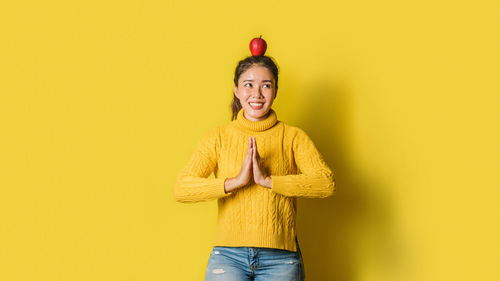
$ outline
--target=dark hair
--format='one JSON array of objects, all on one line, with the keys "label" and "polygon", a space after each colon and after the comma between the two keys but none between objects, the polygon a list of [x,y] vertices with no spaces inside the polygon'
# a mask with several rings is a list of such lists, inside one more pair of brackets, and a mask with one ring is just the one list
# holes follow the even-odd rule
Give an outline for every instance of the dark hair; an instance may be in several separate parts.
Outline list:
[{"label": "dark hair", "polygon": [[[263,66],[269,69],[269,71],[273,74],[275,81],[275,91],[279,90],[278,89],[278,68],[276,64],[272,58],[268,56],[263,55],[261,56],[249,56],[244,59],[239,61],[235,71],[234,78],[234,85],[238,87],[238,83],[240,75],[248,69],[253,66]],[[231,104],[232,114],[232,120],[235,120],[239,111],[241,110],[242,106],[239,100],[233,92],[233,99]]]}]

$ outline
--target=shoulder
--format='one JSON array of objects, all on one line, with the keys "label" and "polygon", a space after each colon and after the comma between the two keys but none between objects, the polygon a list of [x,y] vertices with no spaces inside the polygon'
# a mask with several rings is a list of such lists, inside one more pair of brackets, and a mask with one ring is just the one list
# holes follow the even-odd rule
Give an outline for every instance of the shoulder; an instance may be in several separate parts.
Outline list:
[{"label": "shoulder", "polygon": [[203,132],[203,138],[207,138],[214,137],[218,135],[220,130],[220,126],[215,126],[217,127],[208,128],[210,129],[205,129]]},{"label": "shoulder", "polygon": [[219,135],[224,136],[222,137],[229,135],[234,134],[235,131],[237,131],[235,121],[232,121],[225,124],[217,126],[214,130],[218,130]]},{"label": "shoulder", "polygon": [[285,140],[288,144],[289,146],[293,147],[293,149],[297,151],[299,150],[306,149],[306,150],[312,147],[316,148],[316,146],[309,133],[304,129],[300,127],[291,125],[285,125]]},{"label": "shoulder", "polygon": [[222,126],[217,126],[207,129],[204,130],[201,137],[198,142],[199,144],[208,143],[217,143],[220,137],[220,127]]},{"label": "shoulder", "polygon": [[297,126],[292,125],[284,123],[283,122],[284,128],[284,132],[286,137],[293,139],[298,138],[308,137],[308,135],[305,130]]}]

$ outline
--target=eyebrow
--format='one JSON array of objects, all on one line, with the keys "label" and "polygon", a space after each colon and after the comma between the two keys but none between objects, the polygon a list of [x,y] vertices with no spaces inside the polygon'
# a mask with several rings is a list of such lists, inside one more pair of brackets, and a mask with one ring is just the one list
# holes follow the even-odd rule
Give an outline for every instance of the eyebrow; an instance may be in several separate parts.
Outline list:
[{"label": "eyebrow", "polygon": [[[272,80],[261,80],[264,82],[271,82],[272,84]],[[248,80],[245,80],[242,82],[251,81],[253,82],[255,80],[246,79]]]}]

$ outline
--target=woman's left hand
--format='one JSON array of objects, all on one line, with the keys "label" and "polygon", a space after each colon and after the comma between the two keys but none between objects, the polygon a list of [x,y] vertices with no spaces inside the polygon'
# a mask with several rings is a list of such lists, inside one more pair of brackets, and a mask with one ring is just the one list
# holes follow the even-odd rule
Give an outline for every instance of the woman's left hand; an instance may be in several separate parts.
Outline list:
[{"label": "woman's left hand", "polygon": [[253,173],[253,178],[256,184],[258,184],[265,187],[270,188],[272,187],[272,181],[271,179],[263,169],[262,160],[259,154],[258,154],[255,137],[252,137],[253,153],[252,157]]}]

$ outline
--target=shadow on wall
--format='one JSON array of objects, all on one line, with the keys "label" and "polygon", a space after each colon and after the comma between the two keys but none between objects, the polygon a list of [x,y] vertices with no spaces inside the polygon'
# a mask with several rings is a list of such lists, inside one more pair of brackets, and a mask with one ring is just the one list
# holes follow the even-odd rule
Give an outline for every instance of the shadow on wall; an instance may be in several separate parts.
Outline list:
[{"label": "shadow on wall", "polygon": [[315,81],[307,106],[297,113],[299,122],[298,126],[305,130],[312,139],[334,173],[336,181],[336,193],[331,197],[322,199],[298,198],[298,215],[297,222],[299,243],[303,254],[306,280],[311,281],[333,280],[338,281],[354,281],[360,279],[357,274],[373,262],[370,266],[378,266],[390,272],[395,263],[394,248],[395,237],[392,233],[392,216],[393,212],[389,198],[382,191],[387,190],[382,186],[389,183],[377,182],[363,174],[363,164],[356,161],[348,151],[352,127],[351,122],[352,110],[351,106],[352,92],[349,88],[349,80],[338,77],[332,79],[328,77]]}]

